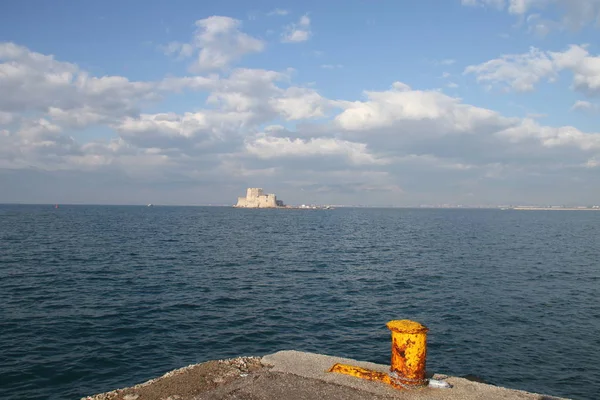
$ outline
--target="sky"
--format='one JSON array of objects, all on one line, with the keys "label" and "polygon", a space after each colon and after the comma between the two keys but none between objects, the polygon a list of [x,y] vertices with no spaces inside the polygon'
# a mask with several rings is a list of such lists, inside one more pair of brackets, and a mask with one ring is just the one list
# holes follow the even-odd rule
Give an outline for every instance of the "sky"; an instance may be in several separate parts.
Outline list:
[{"label": "sky", "polygon": [[171,205],[234,204],[247,187],[259,187],[290,204],[310,203],[383,206],[536,204],[541,205],[600,205],[600,0],[475,0],[217,1],[105,0],[101,2],[70,0],[6,0],[0,6],[0,203],[166,204]]}]

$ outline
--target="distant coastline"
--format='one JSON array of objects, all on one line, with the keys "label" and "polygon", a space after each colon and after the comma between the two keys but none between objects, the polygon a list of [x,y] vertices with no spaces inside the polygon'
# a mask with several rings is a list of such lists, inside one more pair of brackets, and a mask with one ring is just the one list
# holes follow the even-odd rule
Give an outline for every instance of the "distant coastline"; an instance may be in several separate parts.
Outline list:
[{"label": "distant coastline", "polygon": [[[375,205],[353,204],[331,204],[329,205],[300,205],[296,206],[288,205],[273,207],[279,209],[323,209],[346,208],[383,209],[400,209],[449,210],[506,210],[561,211],[600,211],[600,206],[560,206],[546,207],[542,206],[474,205]],[[147,207],[149,204],[133,203],[87,203],[66,202],[57,204],[61,207],[87,207],[91,206],[106,207]],[[231,203],[183,203],[179,204],[167,203],[152,203],[152,207],[231,207]],[[56,203],[12,202],[0,202],[0,206],[44,206],[55,208]]]},{"label": "distant coastline", "polygon": [[535,211],[600,211],[600,208],[588,207],[513,207],[508,209],[520,211],[528,211],[526,210]]}]

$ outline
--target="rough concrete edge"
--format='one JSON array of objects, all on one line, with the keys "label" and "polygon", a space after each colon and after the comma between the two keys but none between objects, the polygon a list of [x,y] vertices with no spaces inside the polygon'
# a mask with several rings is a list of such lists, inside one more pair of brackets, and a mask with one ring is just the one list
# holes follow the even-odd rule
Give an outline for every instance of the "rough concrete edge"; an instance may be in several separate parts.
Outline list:
[{"label": "rough concrete edge", "polygon": [[[285,350],[259,357],[252,356],[213,360],[209,360],[169,371],[160,376],[138,384],[88,396],[82,397],[81,400],[93,400],[103,395],[108,396],[118,394],[124,390],[141,388],[176,375],[182,374],[195,367],[211,362],[225,363],[240,359],[252,359],[259,360],[264,367],[272,368],[277,364],[276,357],[284,355],[290,355],[304,357],[314,357],[331,362],[340,362],[384,372],[389,372],[389,366],[370,362],[321,354],[301,352],[294,350]],[[328,383],[337,384],[380,395],[397,393],[392,389],[375,382],[366,381],[343,375],[332,374],[329,379],[324,379],[316,373],[305,374],[301,372],[288,369],[284,372],[311,379],[318,379]],[[537,400],[571,400],[567,398],[563,398],[483,383],[449,375],[435,373],[432,378],[448,380],[452,384],[461,383],[467,385],[472,385],[489,390],[500,390],[532,396],[537,396]],[[315,370],[320,372],[325,376],[326,370]]]},{"label": "rough concrete edge", "polygon": [[93,400],[101,396],[108,396],[118,394],[124,390],[137,389],[151,385],[161,380],[174,376],[182,374],[189,370],[201,365],[211,362],[224,363],[232,362],[239,359],[252,359],[261,360],[262,358],[258,356],[242,356],[232,358],[213,360],[208,360],[203,362],[192,364],[176,369],[167,372],[160,376],[132,386],[115,389],[108,391],[82,397],[81,400]]},{"label": "rough concrete edge", "polygon": [[486,388],[489,390],[499,390],[525,395],[533,396],[537,396],[537,400],[572,400],[572,399],[543,394],[535,392],[531,392],[519,389],[512,388],[474,381],[461,377],[451,376],[443,374],[435,374],[434,379],[442,379],[447,381],[453,385],[459,383],[472,385],[481,388]]}]

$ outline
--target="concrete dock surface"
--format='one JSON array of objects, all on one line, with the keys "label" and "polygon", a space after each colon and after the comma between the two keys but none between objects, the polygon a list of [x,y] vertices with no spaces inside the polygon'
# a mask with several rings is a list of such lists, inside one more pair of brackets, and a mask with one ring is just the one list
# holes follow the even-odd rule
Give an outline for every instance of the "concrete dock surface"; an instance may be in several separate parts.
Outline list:
[{"label": "concrete dock surface", "polygon": [[472,381],[463,378],[434,374],[431,378],[444,380],[454,386],[448,389],[425,388],[414,390],[399,390],[382,383],[368,381],[349,376],[326,372],[336,363],[348,364],[388,373],[390,366],[318,354],[295,351],[281,351],[262,357],[244,357],[228,360],[211,361],[186,367],[166,374],[159,378],[128,388],[86,397],[81,400],[270,400],[309,400],[313,399],[352,400],[405,399],[425,400],[473,400],[477,399],[494,400],[499,399],[518,400],[560,400],[556,397],[510,389]]}]

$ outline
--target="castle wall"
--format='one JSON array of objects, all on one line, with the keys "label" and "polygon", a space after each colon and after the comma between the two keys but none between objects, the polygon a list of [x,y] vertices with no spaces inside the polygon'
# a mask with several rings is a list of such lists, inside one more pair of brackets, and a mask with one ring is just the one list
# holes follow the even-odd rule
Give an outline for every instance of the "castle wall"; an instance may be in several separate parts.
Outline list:
[{"label": "castle wall", "polygon": [[246,197],[238,197],[238,201],[237,202],[236,207],[247,207],[247,204]]},{"label": "castle wall", "polygon": [[260,208],[266,208],[277,207],[276,200],[276,196],[273,194],[267,194],[269,195],[265,195],[259,196],[257,199],[259,209]]},{"label": "castle wall", "polygon": [[277,200],[275,194],[264,194],[263,190],[259,188],[248,188],[247,190],[246,197],[239,197],[237,202],[236,207],[251,208],[272,208],[279,207],[283,205],[282,201]]},{"label": "castle wall", "polygon": [[264,195],[263,190],[260,188],[248,188],[246,198],[249,199],[253,198],[257,198],[263,195]]}]

